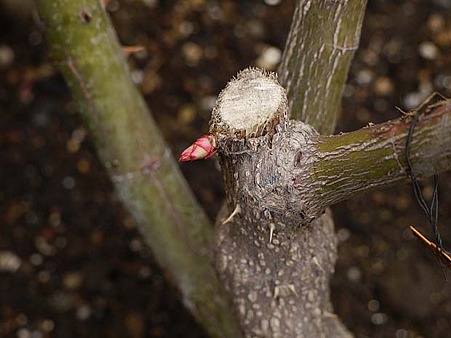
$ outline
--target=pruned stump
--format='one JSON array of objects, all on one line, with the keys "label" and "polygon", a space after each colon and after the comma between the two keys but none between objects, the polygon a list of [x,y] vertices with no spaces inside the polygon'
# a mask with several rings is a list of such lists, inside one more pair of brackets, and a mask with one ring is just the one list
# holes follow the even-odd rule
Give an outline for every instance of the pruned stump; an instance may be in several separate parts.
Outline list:
[{"label": "pruned stump", "polygon": [[330,299],[329,280],[334,268],[337,252],[337,243],[330,214],[311,205],[309,197],[309,184],[315,184],[308,176],[314,157],[310,155],[310,143],[318,134],[312,127],[301,122],[288,120],[286,91],[278,84],[276,75],[257,69],[246,69],[230,82],[221,93],[212,114],[210,133],[216,138],[219,157],[225,183],[227,201],[217,220],[215,237],[216,267],[222,280],[232,297],[235,309],[246,337],[346,337],[350,336],[333,313]]}]

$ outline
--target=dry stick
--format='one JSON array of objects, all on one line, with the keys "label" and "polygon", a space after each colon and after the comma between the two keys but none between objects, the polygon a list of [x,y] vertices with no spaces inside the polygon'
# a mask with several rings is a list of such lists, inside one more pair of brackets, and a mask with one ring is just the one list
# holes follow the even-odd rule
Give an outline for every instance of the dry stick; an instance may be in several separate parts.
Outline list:
[{"label": "dry stick", "polygon": [[416,237],[434,253],[437,254],[438,252],[440,260],[444,263],[449,267],[451,267],[451,257],[450,253],[440,248],[434,243],[430,241],[423,235],[415,227],[411,226],[409,227],[413,235]]}]

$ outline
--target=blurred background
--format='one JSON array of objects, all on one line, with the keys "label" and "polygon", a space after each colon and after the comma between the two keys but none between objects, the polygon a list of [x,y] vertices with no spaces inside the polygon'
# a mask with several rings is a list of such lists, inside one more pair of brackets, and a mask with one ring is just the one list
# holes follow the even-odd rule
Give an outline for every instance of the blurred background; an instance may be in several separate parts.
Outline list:
[{"label": "blurred background", "polygon": [[[178,295],[138,234],[135,223],[119,203],[104,169],[96,157],[95,149],[82,124],[68,88],[52,63],[41,24],[29,0],[0,0],[0,337],[36,338],[53,337],[206,337],[179,300]],[[275,70],[278,65],[289,29],[295,0],[207,1],[109,0],[107,7],[122,44],[129,46],[143,46],[144,50],[128,57],[134,81],[141,90],[174,153],[178,153],[207,130],[210,111],[220,90],[241,69],[253,65]],[[414,225],[432,240],[431,230],[414,197],[411,187],[406,185],[354,198],[333,208],[340,245],[336,273],[332,283],[334,309],[356,337],[448,337],[451,330],[451,271],[444,272],[435,258],[409,234],[408,225]],[[398,107],[406,111],[415,107],[434,90],[451,97],[451,4],[448,0],[398,1],[369,0],[359,49],[352,64],[336,131],[351,131],[367,125],[401,117]],[[182,171],[213,221],[223,197],[221,177],[214,159],[182,165]],[[451,174],[440,174],[440,228],[445,246],[451,249]],[[426,197],[432,194],[432,183],[426,180],[423,184]]]}]

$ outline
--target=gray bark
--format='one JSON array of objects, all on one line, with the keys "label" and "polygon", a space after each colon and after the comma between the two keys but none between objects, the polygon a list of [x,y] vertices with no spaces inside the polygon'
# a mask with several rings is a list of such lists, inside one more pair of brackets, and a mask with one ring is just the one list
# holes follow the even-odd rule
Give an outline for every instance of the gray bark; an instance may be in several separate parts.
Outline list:
[{"label": "gray bark", "polygon": [[[246,337],[349,337],[350,335],[335,316],[330,302],[329,279],[333,272],[336,258],[336,238],[328,206],[362,192],[408,180],[405,149],[406,138],[413,115],[349,133],[332,136],[322,136],[310,126],[299,121],[287,120],[285,99],[280,97],[283,88],[276,85],[276,76],[255,69],[244,71],[231,81],[220,95],[212,117],[210,131],[217,140],[219,157],[225,183],[227,202],[217,220],[215,237],[216,267],[227,289],[231,293],[235,308]],[[448,100],[425,105],[413,135],[411,159],[418,177],[428,176],[451,167],[451,138],[448,131],[451,126],[451,104]]]},{"label": "gray bark", "polygon": [[[215,238],[216,258],[216,267],[227,289],[231,293],[237,314],[246,337],[346,337],[350,336],[333,313],[330,301],[329,279],[333,271],[336,258],[336,240],[330,213],[326,212],[316,219],[305,217],[302,191],[296,191],[290,183],[294,177],[309,174],[305,166],[299,166],[299,149],[307,152],[309,141],[319,135],[311,126],[298,121],[287,121],[287,113],[282,111],[285,100],[280,98],[280,90],[273,85],[261,85],[268,82],[268,75],[255,69],[238,75],[219,96],[218,104],[214,110],[210,129],[218,141],[218,148],[226,189],[227,203],[217,221]],[[261,132],[249,138],[245,132],[235,132],[239,130],[247,130],[246,126],[254,126],[257,122],[265,127],[251,128]],[[257,110],[266,101],[275,101],[271,109]],[[243,118],[238,120],[230,118],[238,112]],[[233,108],[223,102],[238,102]],[[275,77],[269,77],[275,83]]]},{"label": "gray bark", "polygon": [[[227,198],[227,205],[218,219],[216,227],[215,246],[217,250],[217,265],[222,279],[233,296],[241,323],[248,337],[349,337],[350,335],[333,314],[329,298],[329,278],[334,266],[336,257],[336,241],[332,221],[329,212],[307,225],[308,216],[302,213],[302,204],[287,212],[274,207],[274,200],[290,202],[292,197],[287,191],[271,191],[271,181],[274,176],[274,162],[266,162],[264,154],[259,161],[238,153],[257,147],[269,150],[266,136],[260,142],[220,142],[230,153],[221,155],[221,165],[224,173]],[[280,70],[281,82],[288,90],[288,115],[311,124],[321,133],[330,133],[334,130],[337,112],[350,63],[358,44],[366,0],[352,1],[317,1],[298,1]],[[285,158],[291,163],[300,157],[292,151]],[[305,129],[303,125],[290,124],[295,129]],[[280,144],[294,142],[282,138]],[[255,177],[254,183],[248,177]],[[253,192],[257,190],[257,199]],[[301,217],[296,220],[295,214]]]}]

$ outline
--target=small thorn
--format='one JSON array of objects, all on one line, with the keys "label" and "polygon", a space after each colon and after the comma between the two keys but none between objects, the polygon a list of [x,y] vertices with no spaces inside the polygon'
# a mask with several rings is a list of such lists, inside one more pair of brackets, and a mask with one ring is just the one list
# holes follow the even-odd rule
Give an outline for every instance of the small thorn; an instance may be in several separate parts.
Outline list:
[{"label": "small thorn", "polygon": [[273,234],[275,229],[275,225],[274,223],[270,223],[269,227],[270,231],[270,236],[269,241],[270,245],[272,242]]},{"label": "small thorn", "polygon": [[324,317],[327,318],[338,318],[336,314],[326,311],[324,311],[323,314]]},{"label": "small thorn", "polygon": [[288,288],[294,295],[298,296],[298,294],[294,285],[293,284],[289,284],[288,287]]},{"label": "small thorn", "polygon": [[239,204],[237,204],[234,210],[227,219],[222,222],[222,224],[225,224],[231,221],[233,217],[241,212],[241,208]]},{"label": "small thorn", "polygon": [[322,266],[320,264],[316,256],[315,255],[312,259],[312,261],[320,270],[324,272],[324,270]]},{"label": "small thorn", "polygon": [[122,46],[122,49],[126,56],[128,56],[135,53],[142,51],[145,49],[144,46]]},{"label": "small thorn", "polygon": [[290,293],[296,296],[299,296],[297,292],[294,284],[284,284],[286,285],[281,285],[275,286],[273,295],[273,299],[275,299],[283,297],[288,297]]}]

